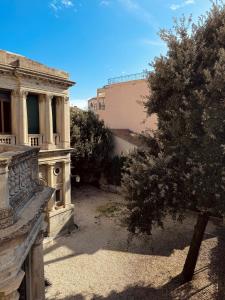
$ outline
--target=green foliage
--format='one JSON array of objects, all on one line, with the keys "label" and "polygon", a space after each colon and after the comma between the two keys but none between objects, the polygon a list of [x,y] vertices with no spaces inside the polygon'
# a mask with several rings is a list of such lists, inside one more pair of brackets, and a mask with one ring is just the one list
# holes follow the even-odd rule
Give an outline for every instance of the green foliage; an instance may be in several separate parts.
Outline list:
[{"label": "green foliage", "polygon": [[126,160],[126,156],[114,156],[107,164],[104,171],[104,174],[108,184],[119,186],[121,185],[122,171],[124,164]]},{"label": "green foliage", "polygon": [[99,120],[97,116],[93,112],[89,111],[82,111],[76,108],[71,108],[71,146],[73,149],[71,157],[72,163],[72,175],[79,175],[82,183],[97,183],[102,172],[110,159],[111,153],[113,149],[113,140],[111,131],[105,127],[104,122]]},{"label": "green foliage", "polygon": [[176,219],[182,219],[186,209],[193,208],[215,214],[222,214],[225,210],[225,101],[225,5],[213,4],[211,11],[195,25],[183,17],[180,22],[176,22],[172,31],[161,31],[161,38],[167,43],[168,49],[167,55],[156,58],[152,65],[153,71],[149,73],[148,81],[151,92],[145,105],[149,115],[156,113],[158,117],[158,129],[153,138],[147,137],[147,145],[143,150],[139,150],[131,155],[125,167],[126,171],[123,178],[123,191],[128,201],[129,215],[129,229],[134,232],[141,231],[150,234],[153,225],[163,226],[163,217],[169,213]]}]

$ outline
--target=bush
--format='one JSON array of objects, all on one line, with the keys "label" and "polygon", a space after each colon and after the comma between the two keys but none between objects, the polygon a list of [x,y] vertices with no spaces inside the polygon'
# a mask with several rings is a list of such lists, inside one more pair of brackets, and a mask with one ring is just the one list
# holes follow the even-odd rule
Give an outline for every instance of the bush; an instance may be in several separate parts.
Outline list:
[{"label": "bush", "polygon": [[111,154],[113,149],[113,140],[111,131],[106,127],[103,121],[99,120],[97,116],[93,112],[89,111],[82,111],[76,108],[71,108],[71,146],[73,149],[71,156],[72,168],[72,175],[80,175],[80,183],[90,183],[98,185],[101,174],[109,162],[111,158]]},{"label": "bush", "polygon": [[126,156],[114,156],[109,162],[106,166],[104,173],[104,175],[106,179],[108,184],[118,186],[122,185],[121,184],[122,172],[124,164],[126,160]]}]

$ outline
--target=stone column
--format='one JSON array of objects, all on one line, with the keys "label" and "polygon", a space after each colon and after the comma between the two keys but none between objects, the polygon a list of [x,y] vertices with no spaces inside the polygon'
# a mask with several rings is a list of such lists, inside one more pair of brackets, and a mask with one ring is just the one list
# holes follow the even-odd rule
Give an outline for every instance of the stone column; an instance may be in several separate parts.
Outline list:
[{"label": "stone column", "polygon": [[[19,119],[18,121],[19,104],[20,98],[20,94],[18,90],[13,90],[11,94],[11,111],[12,129],[12,135],[16,136],[17,138],[19,135],[19,131],[18,124],[20,121]],[[17,143],[18,145],[18,142]]]},{"label": "stone column", "polygon": [[45,298],[45,291],[44,272],[43,251],[43,238],[42,233],[40,233],[37,238],[33,246],[32,245],[30,256],[31,254],[31,286],[32,300],[44,300]]},{"label": "stone column", "polygon": [[46,149],[51,149],[54,147],[53,134],[53,127],[52,110],[52,101],[53,95],[51,95],[47,94],[46,96],[45,94],[45,102],[46,100],[45,107],[45,135]]},{"label": "stone column", "polygon": [[70,148],[70,110],[69,101],[69,97],[65,96],[61,98],[61,111],[62,115],[61,135],[61,144],[62,148]]},{"label": "stone column", "polygon": [[19,144],[22,145],[27,145],[29,144],[28,137],[28,127],[27,108],[27,98],[28,92],[23,90],[21,92],[20,90],[19,108]]},{"label": "stone column", "polygon": [[45,95],[40,94],[39,97],[39,123],[40,133],[44,138],[44,143],[46,143],[45,138],[46,126],[45,122],[46,123],[45,119],[46,109],[45,99]]},{"label": "stone column", "polygon": [[70,161],[65,161],[63,164],[63,183],[64,181],[63,188],[63,193],[64,205],[72,204],[71,203],[71,188],[70,171]]}]

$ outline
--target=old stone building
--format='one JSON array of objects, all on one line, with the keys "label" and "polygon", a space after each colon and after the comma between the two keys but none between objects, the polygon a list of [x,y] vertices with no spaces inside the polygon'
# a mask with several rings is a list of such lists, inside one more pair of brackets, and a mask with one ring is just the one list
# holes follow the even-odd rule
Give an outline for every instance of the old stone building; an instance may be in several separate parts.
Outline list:
[{"label": "old stone building", "polygon": [[52,187],[56,190],[54,196],[49,202],[46,217],[48,226],[47,231],[49,236],[55,236],[72,223],[73,219],[73,207],[71,203],[70,192],[70,138],[69,125],[70,119],[68,89],[75,83],[69,80],[69,75],[62,71],[50,68],[19,55],[10,53],[5,51],[0,51],[0,143],[6,143],[10,145],[22,145],[36,147],[40,147],[39,159],[39,165],[40,179],[44,185]]},{"label": "old stone building", "polygon": [[43,253],[42,249],[43,229],[43,211],[53,194],[54,189],[41,185],[39,180],[38,167],[38,149],[22,146],[16,146],[1,144],[0,147],[0,248],[0,300],[41,300],[45,299]]}]

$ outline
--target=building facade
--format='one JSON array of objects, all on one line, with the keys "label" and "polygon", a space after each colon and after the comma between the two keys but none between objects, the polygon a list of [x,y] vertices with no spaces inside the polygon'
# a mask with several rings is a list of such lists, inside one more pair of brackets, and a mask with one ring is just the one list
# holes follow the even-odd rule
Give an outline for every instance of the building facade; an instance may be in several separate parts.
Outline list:
[{"label": "building facade", "polygon": [[0,300],[45,300],[45,294],[43,254],[42,242],[43,238],[44,210],[47,204],[53,195],[54,189],[41,185],[39,180],[38,165],[38,153],[39,149],[29,147],[0,144],[0,247]]},{"label": "building facade", "polygon": [[38,159],[39,163],[39,173],[41,182],[45,185],[55,189],[54,195],[48,205],[46,212],[47,229],[48,235],[53,236],[57,235],[73,222],[73,205],[71,204],[70,187],[70,111],[68,93],[68,89],[75,83],[69,80],[69,75],[62,71],[50,68],[22,56],[4,51],[0,51],[0,143],[6,143],[10,145],[16,145],[36,147],[40,147],[40,151]]},{"label": "building facade", "polygon": [[88,101],[88,105],[89,109],[95,112],[105,123],[110,129],[127,129],[133,131],[131,132],[139,133],[146,130],[155,130],[157,127],[157,119],[155,115],[150,117],[147,116],[143,103],[149,94],[149,89],[146,78],[146,73],[142,73],[110,79],[107,85],[97,90],[97,96]]}]

